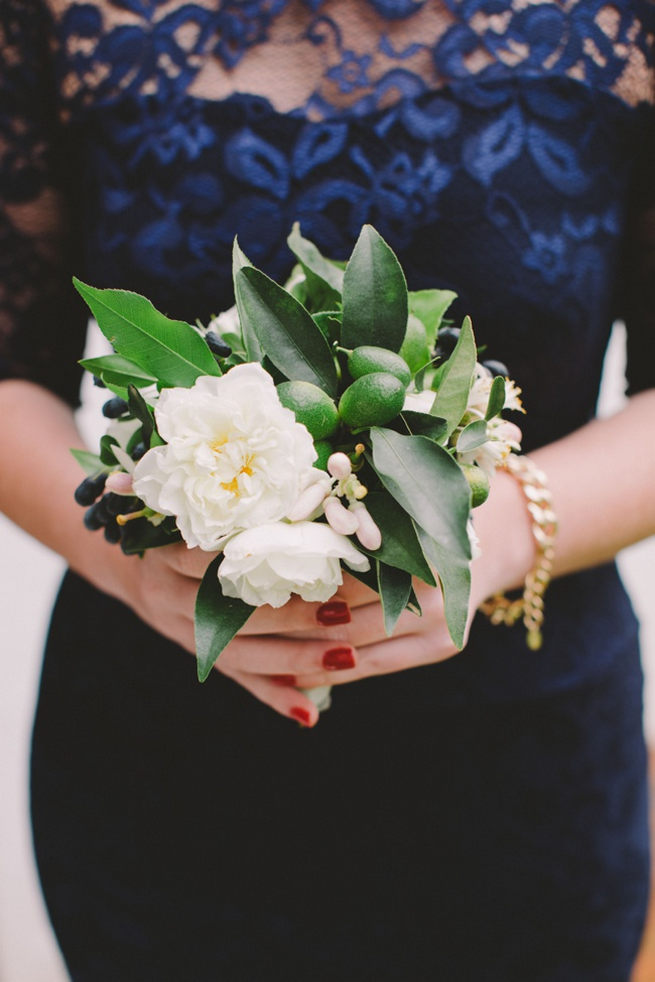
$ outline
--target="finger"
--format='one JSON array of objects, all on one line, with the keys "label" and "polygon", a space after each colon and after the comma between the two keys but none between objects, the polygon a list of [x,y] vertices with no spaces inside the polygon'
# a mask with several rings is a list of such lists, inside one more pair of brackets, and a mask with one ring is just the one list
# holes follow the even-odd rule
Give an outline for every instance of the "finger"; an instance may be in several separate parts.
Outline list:
[{"label": "finger", "polygon": [[230,670],[268,676],[272,675],[293,677],[316,672],[325,672],[329,674],[337,674],[346,669],[352,669],[357,663],[357,654],[351,645],[339,642],[335,644],[330,640],[296,640],[273,636],[250,638],[239,636],[228,646],[220,657],[220,666]]},{"label": "finger", "polygon": [[309,603],[294,595],[282,608],[273,608],[268,605],[259,606],[241,630],[240,634],[247,635],[275,634],[282,635],[293,633],[316,631],[320,628],[350,624],[352,616],[350,605],[336,595],[324,603]]},{"label": "finger", "polygon": [[218,554],[217,552],[209,552],[196,548],[190,548],[183,542],[159,548],[157,551],[161,558],[174,570],[183,576],[194,579],[202,579],[208,566]]},{"label": "finger", "polygon": [[312,727],[318,722],[319,714],[317,707],[304,695],[292,687],[279,685],[266,676],[237,671],[225,671],[223,672],[248,691],[259,700],[283,716],[295,721],[305,727]]},{"label": "finger", "polygon": [[372,676],[388,674],[445,660],[459,653],[444,625],[443,630],[438,630],[428,635],[418,633],[398,638],[392,638],[358,650],[357,665],[352,669],[333,673],[321,672],[296,676],[296,685],[300,688],[312,688],[328,684],[335,685],[347,684]]}]

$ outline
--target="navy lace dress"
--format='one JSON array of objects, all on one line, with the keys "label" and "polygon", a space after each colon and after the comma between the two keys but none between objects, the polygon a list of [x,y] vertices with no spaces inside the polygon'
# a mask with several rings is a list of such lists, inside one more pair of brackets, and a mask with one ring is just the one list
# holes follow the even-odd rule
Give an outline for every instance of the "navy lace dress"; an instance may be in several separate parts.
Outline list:
[{"label": "navy lace dress", "polygon": [[[277,277],[292,265],[284,239],[294,219],[329,255],[345,256],[364,221],[373,223],[399,253],[412,288],[441,285],[457,290],[482,342],[507,363],[524,388],[526,450],[557,439],[592,418],[609,327],[617,314],[628,322],[632,392],[652,386],[653,235],[652,124],[652,7],[648,2],[475,0],[3,0],[0,13],[0,145],[3,205],[0,293],[0,366],[3,373],[40,381],[74,405],[85,316],[69,284],[72,272],[95,284],[138,289],[172,316],[206,318],[231,304],[230,246],[236,232],[251,259]],[[549,592],[544,648],[529,653],[519,629],[492,628],[478,617],[467,650],[444,664],[340,687],[330,710],[311,733],[276,715],[217,673],[201,688],[190,659],[126,610],[73,576],[66,577],[53,617],[34,732],[32,796],[36,851],[49,911],[73,978],[87,982],[262,982],[294,978],[336,982],[626,982],[639,939],[647,893],[647,829],[637,625],[613,564],[556,581]]]}]

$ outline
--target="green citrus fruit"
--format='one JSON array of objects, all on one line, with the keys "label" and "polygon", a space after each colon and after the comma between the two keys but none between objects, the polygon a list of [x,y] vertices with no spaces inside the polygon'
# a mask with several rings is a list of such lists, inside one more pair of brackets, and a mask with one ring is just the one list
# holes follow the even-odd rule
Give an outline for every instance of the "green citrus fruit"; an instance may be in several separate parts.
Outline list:
[{"label": "green citrus fruit", "polygon": [[430,360],[430,349],[425,326],[419,318],[414,315],[410,314],[408,318],[408,322],[405,337],[399,353],[414,374],[426,365]]},{"label": "green citrus fruit", "polygon": [[399,379],[406,388],[411,379],[410,369],[406,362],[399,354],[384,348],[373,346],[361,346],[354,349],[348,357],[348,370],[351,376],[355,380],[368,374],[384,372],[392,375]]},{"label": "green citrus fruit", "polygon": [[405,386],[395,375],[384,372],[376,372],[360,376],[342,394],[339,404],[339,413],[343,422],[352,429],[364,428],[377,425],[383,425],[395,418],[402,409],[405,397]]},{"label": "green citrus fruit", "polygon": [[484,471],[478,466],[474,464],[463,465],[462,468],[469,484],[472,496],[471,507],[475,508],[484,503],[489,495],[490,488],[489,479]]},{"label": "green citrus fruit", "polygon": [[282,404],[293,411],[297,420],[305,426],[314,440],[322,440],[334,434],[339,424],[339,416],[336,405],[332,399],[318,387],[306,381],[296,380],[277,385],[277,392]]},{"label": "green citrus fruit", "polygon": [[326,440],[318,440],[314,442],[314,447],[318,455],[318,459],[314,462],[313,467],[323,470],[327,470],[327,461],[333,452],[333,448],[330,442]]}]

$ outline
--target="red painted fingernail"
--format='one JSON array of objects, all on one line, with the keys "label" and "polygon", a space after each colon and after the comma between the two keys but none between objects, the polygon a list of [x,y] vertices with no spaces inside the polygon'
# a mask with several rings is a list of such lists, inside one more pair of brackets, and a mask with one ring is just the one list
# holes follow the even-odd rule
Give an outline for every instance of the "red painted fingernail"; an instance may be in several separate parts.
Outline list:
[{"label": "red painted fingernail", "polygon": [[271,681],[275,684],[282,686],[295,686],[296,682],[296,675],[277,674],[270,676]]},{"label": "red painted fingernail", "polygon": [[338,599],[337,601],[329,601],[321,605],[316,612],[316,618],[319,623],[324,626],[331,626],[349,623],[351,620],[351,614],[347,603]]},{"label": "red painted fingernail", "polygon": [[305,726],[311,726],[311,714],[307,709],[300,707],[292,707],[289,712],[290,716]]},{"label": "red painted fingernail", "polygon": [[341,646],[330,649],[324,653],[322,661],[323,667],[328,670],[341,670],[354,668],[356,663],[354,653],[352,648],[348,646]]}]

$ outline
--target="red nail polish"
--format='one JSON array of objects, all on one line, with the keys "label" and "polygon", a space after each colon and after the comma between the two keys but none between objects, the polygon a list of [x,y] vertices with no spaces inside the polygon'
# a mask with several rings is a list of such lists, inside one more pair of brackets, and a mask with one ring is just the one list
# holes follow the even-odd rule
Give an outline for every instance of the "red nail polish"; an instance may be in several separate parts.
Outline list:
[{"label": "red nail polish", "polygon": [[321,605],[316,612],[316,618],[319,623],[324,626],[331,626],[345,624],[351,622],[351,614],[347,603],[340,600],[329,601]]},{"label": "red nail polish", "polygon": [[354,653],[352,648],[348,646],[341,646],[330,649],[324,653],[322,661],[323,667],[328,670],[341,670],[354,668],[356,663]]},{"label": "red nail polish", "polygon": [[271,681],[275,684],[282,686],[295,686],[296,682],[296,679],[295,675],[281,674],[278,674],[270,676]]},{"label": "red nail polish", "polygon": [[307,709],[300,707],[292,707],[289,712],[290,716],[305,726],[311,726],[311,714]]}]

